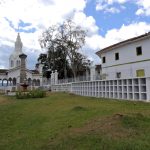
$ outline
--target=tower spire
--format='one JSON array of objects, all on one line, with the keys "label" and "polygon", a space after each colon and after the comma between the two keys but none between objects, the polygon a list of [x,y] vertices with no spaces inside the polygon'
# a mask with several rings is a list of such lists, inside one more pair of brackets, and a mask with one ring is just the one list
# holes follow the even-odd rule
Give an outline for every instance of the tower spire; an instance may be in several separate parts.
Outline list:
[{"label": "tower spire", "polygon": [[17,37],[15,43],[15,48],[12,54],[10,55],[9,60],[9,66],[11,69],[16,67],[20,66],[20,61],[21,61],[19,57],[19,55],[23,53],[22,50],[23,45],[21,40],[19,32],[18,31]]},{"label": "tower spire", "polygon": [[15,51],[22,52],[22,47],[23,45],[20,37],[20,33],[18,31],[18,33],[15,44]]}]

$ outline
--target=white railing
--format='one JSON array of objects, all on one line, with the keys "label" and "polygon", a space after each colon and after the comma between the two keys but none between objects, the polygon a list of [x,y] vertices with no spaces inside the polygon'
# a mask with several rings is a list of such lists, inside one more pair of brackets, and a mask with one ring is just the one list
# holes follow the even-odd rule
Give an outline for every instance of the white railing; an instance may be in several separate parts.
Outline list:
[{"label": "white railing", "polygon": [[53,90],[51,91],[64,91],[73,93],[79,95],[85,96],[100,97],[118,99],[122,99],[137,100],[150,101],[150,78],[133,78],[129,79],[124,79],[108,80],[104,80],[86,81],[76,82],[59,84],[55,85],[52,85],[51,89]]},{"label": "white railing", "polygon": [[[90,81],[91,80],[90,76],[79,76],[75,78],[71,78],[63,79],[58,80],[58,84],[67,83],[73,82],[86,81]],[[93,78],[96,80],[100,80],[101,76],[100,78],[100,75],[97,75]]]}]

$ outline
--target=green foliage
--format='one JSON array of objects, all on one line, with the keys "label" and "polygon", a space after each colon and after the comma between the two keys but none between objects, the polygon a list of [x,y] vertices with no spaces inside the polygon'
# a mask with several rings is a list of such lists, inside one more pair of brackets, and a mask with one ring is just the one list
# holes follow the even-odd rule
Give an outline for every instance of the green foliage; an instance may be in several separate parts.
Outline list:
[{"label": "green foliage", "polygon": [[[41,46],[43,49],[43,47],[48,49],[47,55],[43,54],[40,54],[38,60],[39,61],[45,65],[45,68],[47,65],[47,68],[53,70],[57,70],[59,74],[57,75],[60,79],[68,77],[75,77],[79,75],[83,75],[85,72],[87,63],[84,63],[87,61],[86,57],[82,54],[80,53],[80,49],[84,46],[85,42],[86,31],[81,28],[81,27],[76,25],[72,20],[65,20],[61,25],[59,24],[54,25],[49,27],[48,29],[43,32],[39,40]],[[46,74],[45,72],[44,75]]]},{"label": "green foliage", "polygon": [[16,93],[16,98],[18,99],[22,99],[35,98],[42,98],[46,96],[46,91],[41,90],[39,89],[35,89],[37,90],[26,91],[28,92],[18,91]]}]

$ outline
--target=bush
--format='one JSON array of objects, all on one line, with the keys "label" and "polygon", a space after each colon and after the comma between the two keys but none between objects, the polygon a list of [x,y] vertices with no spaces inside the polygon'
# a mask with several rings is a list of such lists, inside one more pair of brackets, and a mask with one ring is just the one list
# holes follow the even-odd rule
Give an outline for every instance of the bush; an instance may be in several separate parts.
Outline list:
[{"label": "bush", "polygon": [[38,89],[30,91],[25,92],[21,91],[17,91],[16,94],[16,98],[18,99],[22,99],[35,98],[42,98],[46,96],[46,92],[42,90]]}]

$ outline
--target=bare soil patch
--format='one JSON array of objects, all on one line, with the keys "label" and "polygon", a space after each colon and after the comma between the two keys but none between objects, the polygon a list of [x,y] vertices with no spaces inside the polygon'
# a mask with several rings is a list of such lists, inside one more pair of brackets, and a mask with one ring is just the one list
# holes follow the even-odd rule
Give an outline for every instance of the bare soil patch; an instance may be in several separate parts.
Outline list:
[{"label": "bare soil patch", "polygon": [[110,137],[114,139],[122,138],[126,138],[132,136],[134,136],[136,134],[134,130],[132,129],[128,129],[123,127],[122,124],[122,118],[126,115],[122,114],[114,114],[114,115],[106,117],[98,118],[91,120],[86,124],[83,127],[79,128],[72,128],[69,133],[74,135],[87,134],[95,134],[104,135]]},{"label": "bare soil patch", "polygon": [[9,99],[7,97],[0,95],[0,105],[5,104],[6,104],[10,103]]}]

